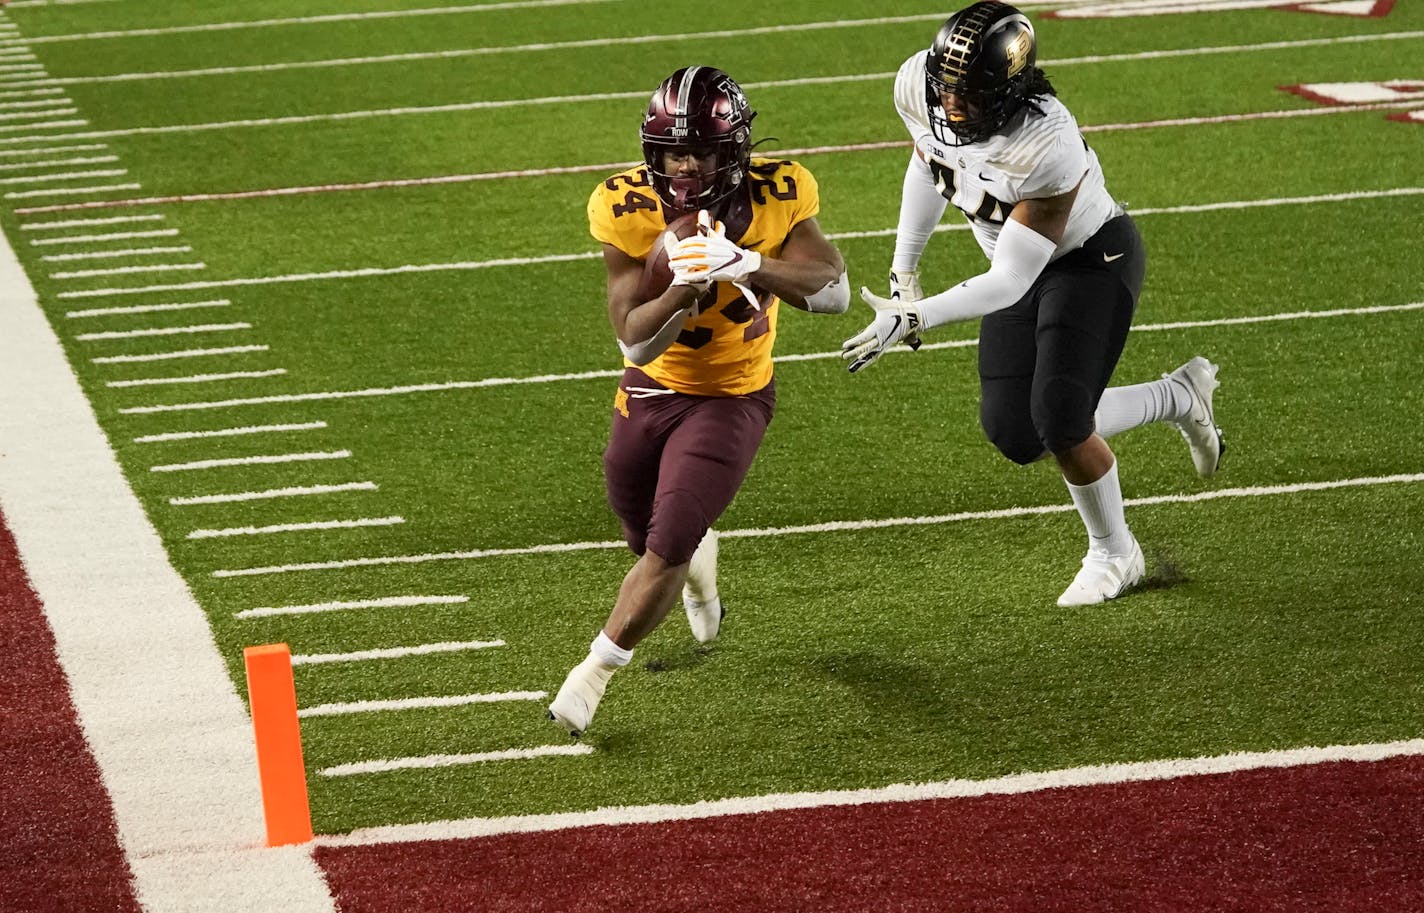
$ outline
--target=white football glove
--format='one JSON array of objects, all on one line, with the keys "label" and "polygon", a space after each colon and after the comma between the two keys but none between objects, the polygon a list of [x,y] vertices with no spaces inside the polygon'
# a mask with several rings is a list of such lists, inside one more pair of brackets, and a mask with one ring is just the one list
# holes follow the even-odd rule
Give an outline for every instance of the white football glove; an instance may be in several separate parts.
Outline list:
[{"label": "white football glove", "polygon": [[760,310],[760,303],[749,287],[749,277],[761,267],[762,258],[759,253],[741,248],[726,238],[724,223],[714,221],[708,211],[699,212],[699,234],[683,239],[669,252],[669,264],[674,274],[674,283],[687,284],[723,281],[732,283],[738,287],[754,308]]},{"label": "white football glove", "polygon": [[874,309],[874,319],[861,333],[845,341],[842,346],[842,359],[850,360],[849,373],[856,373],[874,362],[897,343],[904,341],[913,348],[918,348],[919,341],[916,335],[922,323],[921,313],[913,304],[878,296],[863,286],[860,297]]},{"label": "white football glove", "polygon": [[[913,302],[921,300],[924,296],[921,288],[918,271],[897,271],[892,268],[889,272],[890,299],[903,302]],[[904,341],[914,350],[918,350],[921,344],[917,334],[910,334]]]},{"label": "white football glove", "polygon": [[[674,271],[670,287],[686,286],[693,289],[700,295],[706,292],[712,283],[708,280],[694,279],[690,274]],[[665,231],[661,236],[661,242],[670,262],[680,241],[672,231]]]},{"label": "white football glove", "polygon": [[924,298],[920,283],[918,271],[898,271],[891,269],[889,275],[890,299],[906,302],[913,302]]}]

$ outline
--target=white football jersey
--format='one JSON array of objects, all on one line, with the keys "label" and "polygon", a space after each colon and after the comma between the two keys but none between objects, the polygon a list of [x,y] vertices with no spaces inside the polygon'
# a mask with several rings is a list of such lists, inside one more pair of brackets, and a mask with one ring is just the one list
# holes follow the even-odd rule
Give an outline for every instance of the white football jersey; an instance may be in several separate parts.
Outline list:
[{"label": "white football jersey", "polygon": [[965,214],[985,255],[992,259],[1000,229],[1016,203],[1024,199],[1050,197],[1069,191],[1082,180],[1062,239],[1053,255],[1055,259],[1081,246],[1106,222],[1124,211],[1108,193],[1099,161],[1082,136],[1074,117],[1062,103],[1052,96],[1035,101],[1044,110],[1041,115],[1025,106],[1010,120],[1003,131],[978,144],[953,146],[940,142],[932,132],[926,107],[925,52],[921,50],[907,59],[898,72],[895,84],[895,104],[920,153],[926,158],[940,193]]}]

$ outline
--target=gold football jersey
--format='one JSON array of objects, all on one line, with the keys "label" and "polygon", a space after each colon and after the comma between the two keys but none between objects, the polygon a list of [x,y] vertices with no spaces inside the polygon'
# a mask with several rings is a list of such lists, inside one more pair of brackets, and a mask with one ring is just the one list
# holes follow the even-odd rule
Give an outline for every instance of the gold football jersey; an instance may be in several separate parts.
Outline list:
[{"label": "gold football jersey", "polygon": [[[771,353],[775,339],[779,300],[769,292],[753,287],[762,307],[756,311],[733,283],[720,282],[715,303],[687,322],[677,340],[660,356],[640,369],[667,388],[692,395],[727,396],[751,393],[764,387],[772,377]],[[819,188],[812,174],[796,162],[754,158],[747,179],[750,202],[750,221],[743,230],[736,217],[728,215],[727,236],[741,247],[776,258],[793,226],[819,213]],[[644,165],[611,176],[595,188],[588,203],[590,230],[595,240],[612,245],[636,259],[645,261],[667,222]]]}]

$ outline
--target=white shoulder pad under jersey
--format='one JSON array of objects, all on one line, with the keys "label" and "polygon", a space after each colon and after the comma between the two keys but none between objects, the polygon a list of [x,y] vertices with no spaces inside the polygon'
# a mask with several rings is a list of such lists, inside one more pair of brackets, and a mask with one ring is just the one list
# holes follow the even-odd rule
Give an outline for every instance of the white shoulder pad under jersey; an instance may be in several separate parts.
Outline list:
[{"label": "white shoulder pad under jersey", "polygon": [[1071,112],[1053,96],[1037,100],[1041,114],[1025,107],[1011,119],[1002,132],[981,143],[954,146],[939,141],[931,130],[925,94],[924,50],[908,58],[898,72],[895,85],[895,104],[916,146],[929,165],[940,193],[966,215],[985,255],[992,258],[999,233],[1012,208],[1023,199],[1045,198],[1066,192],[1081,182],[1065,233],[1054,254],[1054,259],[1079,247],[1105,223],[1123,211],[1106,189],[1103,174],[1095,153],[1085,141]]}]

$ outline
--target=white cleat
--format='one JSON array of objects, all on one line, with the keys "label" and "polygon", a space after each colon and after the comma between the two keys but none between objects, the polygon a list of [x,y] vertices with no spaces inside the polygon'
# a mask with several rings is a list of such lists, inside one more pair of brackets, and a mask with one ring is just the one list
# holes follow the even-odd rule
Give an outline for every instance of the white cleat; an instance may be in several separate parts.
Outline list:
[{"label": "white cleat", "polygon": [[607,666],[595,656],[591,655],[570,671],[554,700],[548,707],[548,717],[575,738],[579,738],[588,728],[608,683],[616,667]]},{"label": "white cleat", "polygon": [[717,594],[716,579],[718,548],[718,537],[715,529],[709,529],[694,552],[689,564],[687,579],[682,592],[684,606],[689,624],[694,637],[699,643],[709,643],[717,638],[725,611]]},{"label": "white cleat", "polygon": [[706,644],[716,639],[720,631],[720,627],[725,611],[719,598],[705,604],[690,600],[684,594],[684,605],[689,625],[694,637],[699,643]]},{"label": "white cleat", "polygon": [[1200,355],[1162,377],[1180,384],[1187,390],[1192,402],[1191,408],[1186,416],[1171,422],[1181,433],[1188,444],[1198,474],[1203,477],[1211,476],[1216,472],[1226,448],[1220,428],[1214,422],[1213,393],[1221,384],[1216,378],[1219,367]]},{"label": "white cleat", "polygon": [[1057,604],[1062,608],[1097,604],[1118,597],[1141,581],[1145,574],[1145,559],[1140,546],[1134,538],[1129,553],[1121,555],[1112,555],[1096,549],[1090,549],[1073,581],[1058,599]]}]

